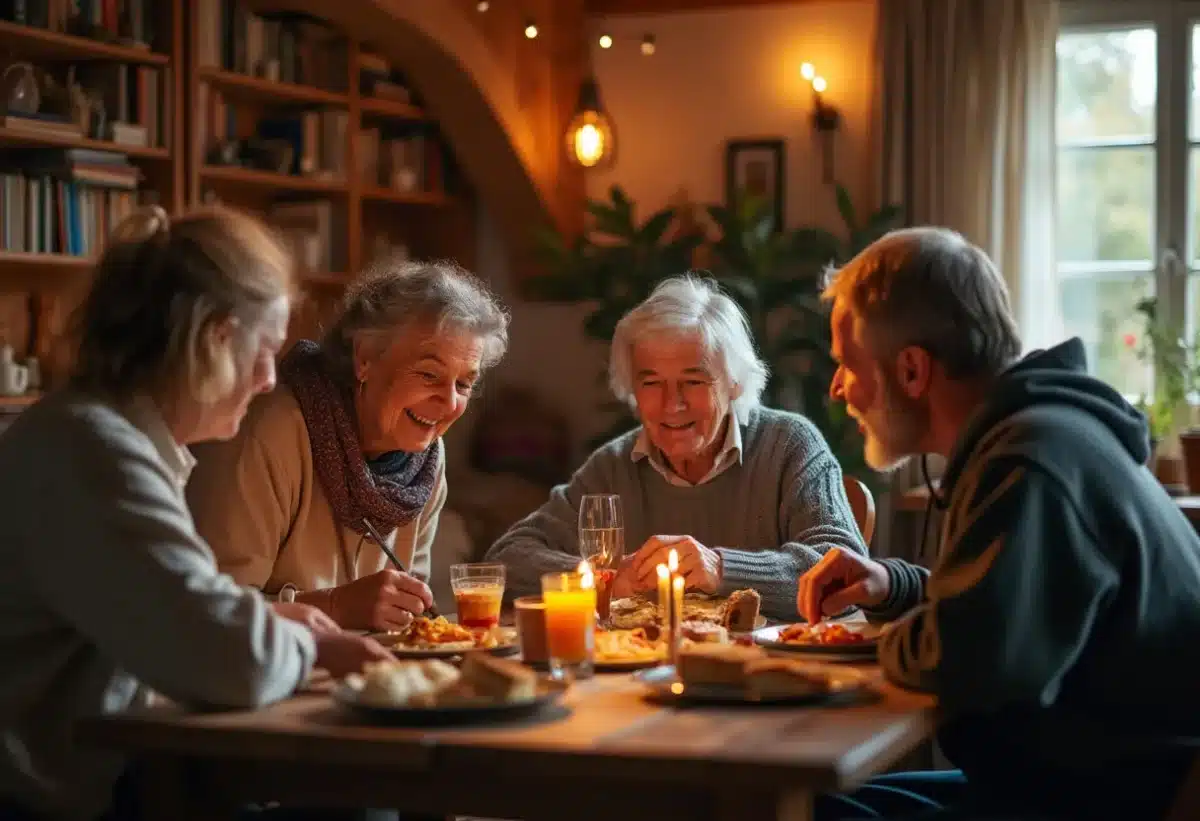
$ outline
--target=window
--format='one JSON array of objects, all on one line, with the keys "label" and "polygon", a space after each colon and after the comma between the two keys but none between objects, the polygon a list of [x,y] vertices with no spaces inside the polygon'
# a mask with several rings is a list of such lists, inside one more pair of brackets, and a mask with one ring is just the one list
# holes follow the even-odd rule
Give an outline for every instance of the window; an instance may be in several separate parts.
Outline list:
[{"label": "window", "polygon": [[1094,373],[1127,394],[1140,395],[1150,388],[1150,375],[1129,344],[1139,338],[1142,325],[1134,307],[1141,296],[1157,295],[1164,318],[1189,338],[1200,326],[1200,303],[1194,288],[1200,271],[1200,125],[1200,3],[1195,0],[1121,0],[1111,3],[1076,0],[1063,4],[1063,25],[1057,41],[1057,288],[1063,331],[1085,341]]}]

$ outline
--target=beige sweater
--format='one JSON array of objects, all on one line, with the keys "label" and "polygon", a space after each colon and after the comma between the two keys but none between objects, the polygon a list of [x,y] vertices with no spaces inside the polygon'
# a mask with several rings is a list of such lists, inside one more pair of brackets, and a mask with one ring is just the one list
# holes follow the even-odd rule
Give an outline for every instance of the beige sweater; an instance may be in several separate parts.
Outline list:
[{"label": "beige sweater", "polygon": [[[198,461],[187,487],[187,497],[200,532],[211,545],[222,570],[241,582],[275,595],[284,584],[291,583],[304,592],[336,587],[391,566],[385,554],[372,540],[338,524],[315,471],[308,432],[299,405],[289,389],[281,386],[253,402],[236,439],[222,443],[209,443],[192,449]],[[385,536],[399,559],[412,574],[427,581],[430,570],[430,549],[447,492],[443,459],[439,463],[436,489],[418,518]]]},{"label": "beige sweater", "polygon": [[261,595],[218,573],[212,553],[194,529],[181,489],[190,460],[172,440],[159,412],[147,399],[119,407],[85,396],[57,393],[27,410],[0,439],[0,806],[14,802],[49,818],[91,818],[107,806],[114,780],[125,764],[119,754],[76,743],[71,735],[78,719],[119,711],[144,702],[147,686],[177,701],[244,708],[285,697],[309,674],[316,654],[312,634],[299,624],[277,617]]}]

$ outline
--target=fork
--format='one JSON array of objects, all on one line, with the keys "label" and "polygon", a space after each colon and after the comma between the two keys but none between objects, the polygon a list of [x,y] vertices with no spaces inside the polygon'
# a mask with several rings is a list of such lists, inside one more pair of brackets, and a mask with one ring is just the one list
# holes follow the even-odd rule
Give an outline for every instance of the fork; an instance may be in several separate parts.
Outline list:
[{"label": "fork", "polygon": [[[376,543],[395,567],[398,570],[403,573],[408,574],[408,572],[395,554],[367,517],[363,517],[362,521],[369,535]],[[431,604],[424,612],[431,617],[436,618],[440,615],[435,605]]]}]

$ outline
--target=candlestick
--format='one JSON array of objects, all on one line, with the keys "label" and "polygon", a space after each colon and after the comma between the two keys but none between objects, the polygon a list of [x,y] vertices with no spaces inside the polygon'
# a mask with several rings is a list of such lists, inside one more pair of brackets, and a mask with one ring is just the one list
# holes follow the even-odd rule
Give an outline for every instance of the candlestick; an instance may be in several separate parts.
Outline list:
[{"label": "candlestick", "polygon": [[666,565],[659,563],[657,567],[659,620],[661,630],[665,631],[668,629],[671,609],[670,594],[670,573]]},{"label": "candlestick", "polygon": [[675,576],[671,579],[672,587],[672,616],[668,643],[668,652],[672,663],[675,663],[680,643],[685,581],[682,576]]}]

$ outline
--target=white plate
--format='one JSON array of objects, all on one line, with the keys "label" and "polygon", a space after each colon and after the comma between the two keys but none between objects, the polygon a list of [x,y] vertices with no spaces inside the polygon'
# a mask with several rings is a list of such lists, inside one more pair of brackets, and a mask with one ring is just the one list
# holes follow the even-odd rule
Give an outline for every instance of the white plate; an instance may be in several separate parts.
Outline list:
[{"label": "white plate", "polygon": [[812,666],[819,669],[828,681],[829,688],[825,693],[788,695],[765,699],[754,697],[741,687],[716,685],[685,685],[678,677],[673,665],[665,665],[637,672],[633,676],[648,686],[652,698],[661,702],[680,705],[745,705],[749,706],[814,705],[827,705],[853,702],[873,693],[868,675],[857,668],[823,664],[813,661]]},{"label": "white plate", "polygon": [[397,706],[380,706],[359,701],[360,691],[345,681],[339,682],[331,694],[334,701],[344,708],[375,723],[410,726],[439,726],[513,719],[529,716],[558,701],[567,688],[565,684],[548,679],[539,679],[537,695],[532,699],[521,701],[501,701],[482,699],[429,707],[403,705]]},{"label": "white plate", "polygon": [[855,644],[828,645],[816,644],[790,643],[778,641],[780,634],[788,625],[774,625],[755,630],[752,635],[756,644],[773,651],[815,656],[828,661],[861,661],[876,658],[878,649],[878,639],[882,632],[882,627],[864,622],[835,622],[850,630],[861,634],[868,640]]}]

